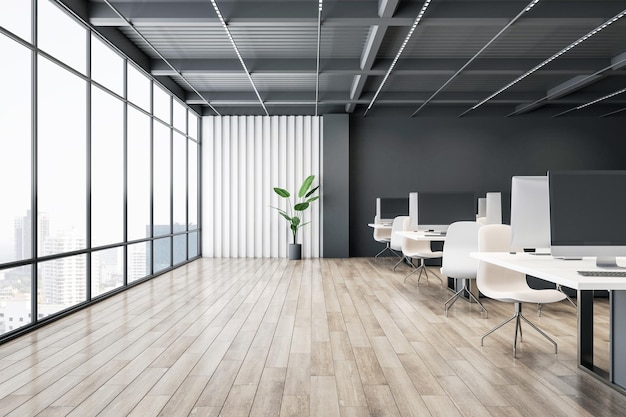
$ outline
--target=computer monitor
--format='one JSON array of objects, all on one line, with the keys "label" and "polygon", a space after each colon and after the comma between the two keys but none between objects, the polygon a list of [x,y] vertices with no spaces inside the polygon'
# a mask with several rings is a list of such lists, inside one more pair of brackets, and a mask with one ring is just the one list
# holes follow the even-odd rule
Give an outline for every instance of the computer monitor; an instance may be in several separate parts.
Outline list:
[{"label": "computer monitor", "polygon": [[396,216],[408,216],[409,212],[409,201],[408,197],[400,198],[381,198],[383,197],[377,199],[377,218],[380,223],[391,223]]},{"label": "computer monitor", "polygon": [[475,221],[476,217],[475,212],[476,203],[474,193],[462,192],[418,192],[418,226],[419,230],[439,232],[446,232],[449,225],[454,222],[459,221]]},{"label": "computer monitor", "polygon": [[513,176],[512,180],[511,195],[511,216],[510,220],[511,230],[511,247],[521,249],[535,249],[536,254],[550,254],[550,212],[548,182],[548,176]]},{"label": "computer monitor", "polygon": [[597,267],[617,267],[615,256],[626,256],[626,171],[618,170],[614,171],[548,171],[549,189],[551,248],[553,257],[574,257],[595,256]]}]

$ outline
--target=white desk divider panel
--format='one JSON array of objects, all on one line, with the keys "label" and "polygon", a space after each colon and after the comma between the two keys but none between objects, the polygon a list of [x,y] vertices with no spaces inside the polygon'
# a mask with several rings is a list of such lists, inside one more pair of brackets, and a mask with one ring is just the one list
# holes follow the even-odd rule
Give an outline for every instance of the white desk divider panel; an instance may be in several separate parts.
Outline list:
[{"label": "white desk divider panel", "polygon": [[487,224],[502,224],[502,215],[501,192],[488,192],[486,195],[486,216]]},{"label": "white desk divider panel", "polygon": [[487,201],[486,197],[480,197],[482,198],[478,198],[478,208],[477,217],[486,217],[486,207]]},{"label": "white desk divider panel", "polygon": [[409,195],[409,219],[410,217],[409,226],[409,230],[414,231],[418,230],[418,192],[410,192]]}]

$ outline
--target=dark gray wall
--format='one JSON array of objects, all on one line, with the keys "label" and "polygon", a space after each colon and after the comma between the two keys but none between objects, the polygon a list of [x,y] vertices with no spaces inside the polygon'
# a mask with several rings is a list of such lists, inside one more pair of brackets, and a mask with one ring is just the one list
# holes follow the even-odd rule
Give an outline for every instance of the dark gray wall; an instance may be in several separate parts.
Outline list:
[{"label": "dark gray wall", "polygon": [[410,118],[389,113],[379,113],[370,116],[350,115],[350,256],[373,256],[381,247],[372,237],[372,229],[366,225],[374,220],[376,197],[402,197],[413,191],[473,191],[479,196],[491,191],[503,191],[503,219],[508,223],[510,200],[510,183],[512,175],[545,175],[549,169],[626,169],[626,138],[624,134],[624,118],[614,119],[535,118],[421,117]]},{"label": "dark gray wall", "polygon": [[349,116],[345,114],[323,116],[323,184],[322,188],[323,202],[323,224],[322,235],[323,241],[322,256],[328,258],[342,258],[350,256],[349,251],[349,218],[350,214],[349,205],[349,181],[350,177],[349,166]]}]

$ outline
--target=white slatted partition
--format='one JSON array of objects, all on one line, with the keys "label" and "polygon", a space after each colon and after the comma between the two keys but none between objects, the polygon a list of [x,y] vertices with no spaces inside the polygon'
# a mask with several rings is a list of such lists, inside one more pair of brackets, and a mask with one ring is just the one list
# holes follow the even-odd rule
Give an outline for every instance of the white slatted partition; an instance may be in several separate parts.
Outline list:
[{"label": "white slatted partition", "polygon": [[[287,245],[292,239],[288,224],[271,206],[276,206],[287,209],[286,200],[279,197],[271,190],[276,186],[287,189],[294,194],[306,176],[310,174],[316,175],[315,185],[321,184],[321,117],[305,116],[208,116],[203,118],[202,152],[203,186],[202,200],[203,242],[202,248],[204,257],[287,257]],[[304,221],[312,222],[299,230],[298,239],[302,244],[303,257],[320,257],[321,201],[316,201],[305,215]]]}]

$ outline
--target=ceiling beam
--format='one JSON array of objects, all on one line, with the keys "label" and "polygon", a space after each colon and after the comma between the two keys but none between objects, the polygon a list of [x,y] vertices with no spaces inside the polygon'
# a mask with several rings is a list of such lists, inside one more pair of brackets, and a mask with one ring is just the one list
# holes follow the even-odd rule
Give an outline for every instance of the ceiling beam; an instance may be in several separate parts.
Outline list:
[{"label": "ceiling beam", "polygon": [[[370,65],[365,66],[366,70],[361,66],[360,59],[352,58],[340,58],[336,59],[321,59],[320,72],[329,75],[383,75],[393,60],[389,59],[378,59]],[[312,73],[316,61],[312,58],[298,59],[277,58],[257,59],[252,58],[245,61],[252,73],[275,73],[279,74]],[[238,59],[201,58],[203,59],[169,59],[170,63],[178,70],[186,74],[209,75],[213,73],[219,73],[240,72],[241,68]],[[435,58],[404,58],[398,62],[395,71],[400,74],[446,73],[457,70],[463,63],[465,59]],[[524,58],[487,58],[476,59],[465,73],[469,74],[514,73],[519,73],[521,68],[529,68],[536,64],[536,59]],[[614,61],[626,67],[626,56],[623,56],[624,62],[620,61],[596,58],[578,58],[564,59],[554,62],[547,68],[542,69],[542,73],[549,74],[570,74],[593,73],[599,68],[610,66]],[[172,69],[160,60],[155,59],[151,61],[152,74],[162,76],[176,75]]]},{"label": "ceiling beam", "polygon": [[[373,67],[374,62],[382,44],[382,43],[388,28],[377,25],[370,26],[366,42],[361,54],[360,63],[360,71],[369,71]],[[359,98],[363,91],[367,80],[367,76],[363,74],[356,74],[353,79],[350,90],[350,99],[353,100]],[[379,0],[378,14],[380,18],[385,18],[393,16],[400,0]],[[355,105],[351,103],[346,105],[346,112],[351,113],[355,110]]]},{"label": "ceiling beam", "polygon": [[578,75],[548,90],[544,96],[531,102],[518,105],[514,111],[507,116],[520,115],[537,109],[551,101],[558,99],[588,86],[606,77],[612,71],[619,70],[626,65],[626,51],[611,59],[610,64],[590,74]]}]

